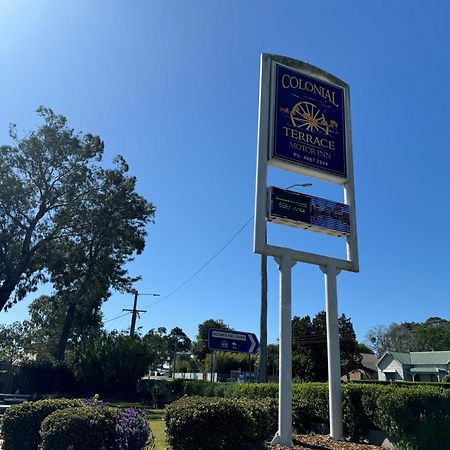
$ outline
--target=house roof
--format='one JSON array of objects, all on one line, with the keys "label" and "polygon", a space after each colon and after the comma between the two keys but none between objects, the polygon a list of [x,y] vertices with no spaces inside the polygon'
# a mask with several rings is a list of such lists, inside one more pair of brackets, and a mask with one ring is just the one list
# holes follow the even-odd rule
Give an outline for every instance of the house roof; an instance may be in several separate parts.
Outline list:
[{"label": "house roof", "polygon": [[390,354],[397,360],[401,363],[404,364],[411,364],[411,360],[410,353],[408,352],[387,352]]},{"label": "house roof", "polygon": [[378,358],[373,354],[365,353],[361,353],[362,359],[361,363],[364,368],[374,371],[377,371],[377,362]]},{"label": "house roof", "polygon": [[389,354],[393,357],[399,362],[404,365],[446,365],[450,363],[450,351],[419,352],[400,352],[386,351],[381,357],[378,361],[377,366],[385,356]]},{"label": "house roof", "polygon": [[450,361],[450,351],[436,351],[432,352],[410,352],[411,360],[411,364],[416,365],[420,364],[439,365],[447,365]]}]

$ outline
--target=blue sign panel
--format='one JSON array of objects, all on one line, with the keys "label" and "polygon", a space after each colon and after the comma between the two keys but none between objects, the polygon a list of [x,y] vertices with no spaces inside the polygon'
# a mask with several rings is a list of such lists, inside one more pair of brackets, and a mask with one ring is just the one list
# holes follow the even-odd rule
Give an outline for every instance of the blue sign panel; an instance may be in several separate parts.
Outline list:
[{"label": "blue sign panel", "polygon": [[216,329],[210,328],[208,331],[208,349],[214,350],[236,352],[254,354],[259,350],[259,342],[255,334],[251,333],[235,331],[229,331],[221,329]]},{"label": "blue sign panel", "polygon": [[342,179],[347,179],[344,96],[344,89],[276,63],[275,78],[275,93],[273,141],[270,158],[297,166],[301,166],[316,172],[318,171]]},{"label": "blue sign panel", "polygon": [[304,194],[275,187],[269,187],[269,205],[267,219],[272,222],[309,230],[340,237],[348,236],[351,230],[350,225],[350,217],[348,205]]}]

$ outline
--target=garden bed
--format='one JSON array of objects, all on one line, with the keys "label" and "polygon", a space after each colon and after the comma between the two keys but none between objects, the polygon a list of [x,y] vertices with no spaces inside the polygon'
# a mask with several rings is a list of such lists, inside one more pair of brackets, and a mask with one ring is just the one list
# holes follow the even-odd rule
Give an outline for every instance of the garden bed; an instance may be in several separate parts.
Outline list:
[{"label": "garden bed", "polygon": [[298,435],[294,442],[294,447],[284,447],[267,445],[266,448],[272,450],[290,449],[303,450],[379,450],[382,448],[375,445],[371,445],[363,443],[358,443],[343,441],[336,441],[325,435]]}]

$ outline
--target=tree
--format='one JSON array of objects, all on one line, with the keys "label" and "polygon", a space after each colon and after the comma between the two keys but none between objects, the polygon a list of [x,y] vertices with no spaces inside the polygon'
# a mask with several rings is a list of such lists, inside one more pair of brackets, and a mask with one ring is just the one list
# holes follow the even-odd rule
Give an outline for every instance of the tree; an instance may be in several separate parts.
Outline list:
[{"label": "tree", "polygon": [[[133,260],[133,255],[141,253],[144,249],[146,232],[145,225],[154,215],[155,207],[135,192],[136,179],[125,175],[129,168],[123,158],[119,157],[115,159],[118,166],[114,169],[99,169],[91,180],[91,189],[85,197],[84,202],[69,206],[58,214],[65,225],[66,235],[53,245],[53,255],[49,262],[48,270],[56,290],[69,299],[63,327],[58,345],[57,358],[62,360],[78,306],[86,296],[97,299],[98,307],[110,294],[110,289],[122,291],[131,291],[133,283],[140,278],[128,276],[126,264]],[[65,215],[76,216],[69,222]]]},{"label": "tree", "polygon": [[[101,159],[103,152],[103,143],[100,138],[91,134],[79,135],[67,127],[65,118],[54,114],[51,109],[40,107],[36,112],[45,122],[40,128],[19,140],[15,125],[10,126],[10,136],[14,144],[0,146],[0,310],[24,298],[27,292],[34,290],[39,282],[45,280],[43,271],[50,246],[64,234],[64,230],[68,224],[60,221],[62,216],[70,223],[74,216],[60,214],[70,205],[74,206],[81,202],[90,189],[89,180],[91,172],[95,170],[95,162]],[[59,220],[55,220],[58,214]]]},{"label": "tree", "polygon": [[370,354],[374,354],[374,350],[365,344],[360,342],[357,342],[356,347],[356,351],[361,354],[363,353]]},{"label": "tree", "polygon": [[143,341],[145,342],[150,359],[149,362],[149,367],[151,371],[157,371],[162,369],[169,359],[169,349],[167,335],[167,329],[164,327],[160,327],[158,328],[149,330],[147,334],[143,337]]},{"label": "tree", "polygon": [[426,325],[413,322],[404,322],[399,324],[394,322],[387,326],[378,325],[369,330],[366,337],[375,353],[380,356],[387,350],[400,352],[423,351],[424,345],[419,342],[420,330],[426,329]]},{"label": "tree", "polygon": [[[324,381],[328,379],[328,367],[326,320],[326,312],[320,312],[312,319],[308,316],[302,318],[298,317],[294,317],[292,322],[293,334],[293,376],[306,381]],[[352,326],[351,319],[342,314],[339,318],[340,351],[341,365],[341,372],[345,373],[359,366],[361,360],[361,356],[356,347],[356,336]]]},{"label": "tree", "polygon": [[208,319],[198,325],[198,333],[195,340],[192,344],[192,353],[200,362],[204,362],[207,355],[212,352],[208,348],[207,342],[208,340],[208,331],[210,328],[214,328],[226,330],[233,330],[221,320]]},{"label": "tree", "polygon": [[27,326],[17,321],[7,325],[0,325],[0,360],[13,364],[26,359],[27,355],[26,355],[29,342],[29,338]]},{"label": "tree", "polygon": [[279,346],[276,344],[269,344],[267,347],[267,374],[273,377],[274,377],[278,376],[279,358]]},{"label": "tree", "polygon": [[[36,354],[38,359],[43,360],[51,360],[55,359],[58,344],[64,323],[68,299],[59,297],[57,293],[50,296],[44,295],[37,298],[30,304],[29,309],[30,319],[24,323],[28,326],[30,337],[30,352]],[[68,342],[69,347],[72,351],[79,347],[84,340],[99,337],[102,333],[102,314],[100,308],[96,299],[86,295],[83,302],[76,311],[72,328],[69,335]]]},{"label": "tree", "polygon": [[148,372],[151,356],[145,341],[141,337],[111,332],[98,338],[83,342],[74,360],[75,372],[78,378],[85,386],[89,393],[107,393],[121,396],[134,393],[137,381]]},{"label": "tree", "polygon": [[450,321],[437,317],[431,317],[424,322],[425,323],[418,324],[415,330],[417,342],[417,347],[418,351],[445,351],[450,349]]},{"label": "tree", "polygon": [[169,364],[175,371],[175,366],[176,360],[180,356],[184,354],[188,354],[190,352],[191,344],[191,340],[184,332],[180,327],[176,327],[172,329],[167,337],[168,343]]}]

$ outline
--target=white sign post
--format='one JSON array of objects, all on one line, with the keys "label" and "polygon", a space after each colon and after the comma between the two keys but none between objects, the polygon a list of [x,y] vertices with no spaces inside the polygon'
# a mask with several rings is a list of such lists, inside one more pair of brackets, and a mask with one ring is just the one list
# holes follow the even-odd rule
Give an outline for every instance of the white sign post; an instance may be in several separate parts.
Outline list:
[{"label": "white sign post", "polygon": [[[292,356],[291,269],[298,261],[319,266],[325,275],[330,421],[330,433],[332,438],[338,440],[343,438],[340,369],[340,359],[336,279],[341,270],[359,272],[356,225],[350,114],[349,88],[346,83],[330,74],[307,63],[276,55],[262,54],[261,59],[259,112],[254,237],[254,252],[273,256],[279,265],[280,275],[280,302],[279,403],[278,430],[272,443],[292,447]],[[342,185],[344,190],[344,202],[348,211],[348,225],[351,232],[346,234],[347,259],[342,259],[269,244],[266,239],[268,215],[267,172],[268,165]],[[316,217],[312,207],[309,211],[307,200],[300,208],[289,207],[289,202],[280,202],[277,207],[286,209],[286,223],[294,223],[301,209],[301,224],[311,223],[311,229],[320,230],[325,212],[321,211],[322,217]],[[327,225],[332,227],[335,216],[331,211]],[[339,220],[346,220],[345,213]]]}]

